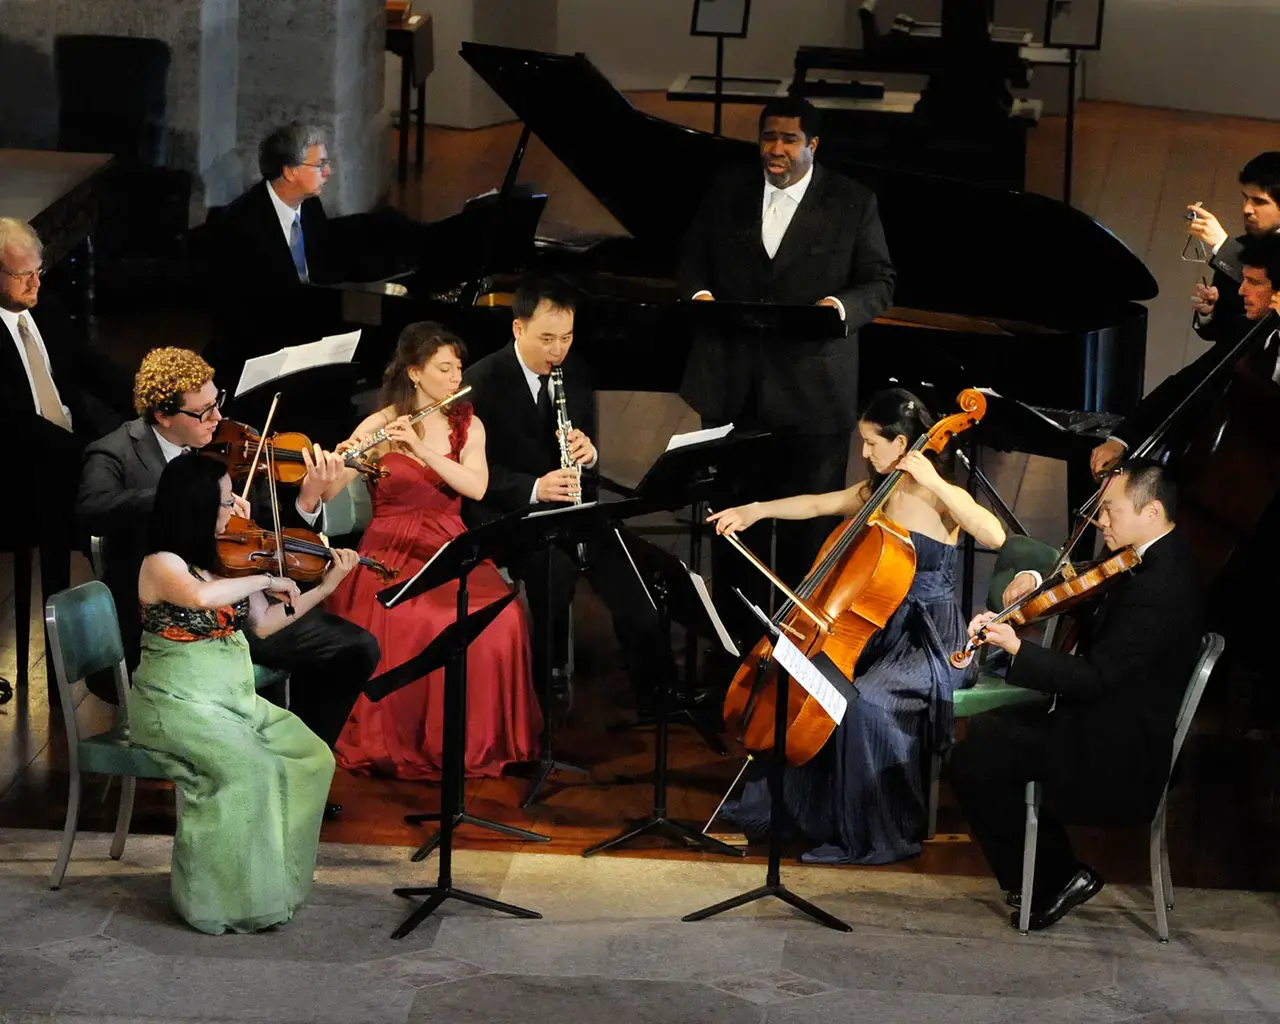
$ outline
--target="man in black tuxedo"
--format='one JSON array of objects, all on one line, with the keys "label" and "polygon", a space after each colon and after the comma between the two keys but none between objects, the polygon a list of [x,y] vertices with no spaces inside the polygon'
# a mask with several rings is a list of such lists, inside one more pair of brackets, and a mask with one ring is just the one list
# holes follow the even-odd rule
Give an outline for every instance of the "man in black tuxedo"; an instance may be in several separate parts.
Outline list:
[{"label": "man in black tuxedo", "polygon": [[[104,539],[104,579],[115,597],[128,664],[136,665],[140,635],[137,582],[155,490],[165,465],[183,451],[205,448],[215,435],[224,394],[213,385],[213,369],[197,354],[183,349],[161,348],[147,354],[135,380],[134,402],[139,416],[87,447],[76,508],[83,529]],[[291,709],[330,746],[334,745],[360,690],[375,668],[381,654],[376,639],[364,629],[319,608],[265,639],[248,634],[254,662],[291,673]],[[305,454],[309,468],[293,502],[281,499],[281,525],[318,528],[322,514],[320,495],[342,471],[342,458],[317,449]],[[90,689],[102,699],[115,702],[112,684],[89,680]],[[258,503],[259,523],[271,524],[270,510]],[[241,503],[240,515],[250,511]]]},{"label": "man in black tuxedo", "polygon": [[[1074,655],[1051,650],[1021,640],[1010,625],[993,623],[994,612],[984,612],[971,622],[970,634],[985,629],[987,641],[1012,655],[1006,682],[1051,695],[1050,707],[1000,709],[970,719],[967,738],[953,749],[948,763],[953,789],[1010,905],[1019,906],[1026,782],[1039,781],[1043,788],[1031,922],[1033,928],[1046,928],[1101,890],[1103,878],[1075,858],[1063,824],[1133,823],[1151,819],[1169,775],[1175,722],[1196,657],[1203,624],[1202,600],[1191,548],[1176,528],[1176,494],[1172,480],[1158,464],[1138,460],[1122,465],[1109,484],[1097,516],[1110,551],[1133,545],[1142,562],[1092,603]],[[1005,588],[1006,604],[1031,590],[1039,578],[1023,572]]]},{"label": "man in black tuxedo", "polygon": [[1280,152],[1271,151],[1260,154],[1245,164],[1238,177],[1241,189],[1242,211],[1245,233],[1232,239],[1214,215],[1197,204],[1188,207],[1190,222],[1188,233],[1209,251],[1209,265],[1215,270],[1211,285],[1197,283],[1193,290],[1193,326],[1199,336],[1208,341],[1217,341],[1235,334],[1235,320],[1244,313],[1238,290],[1243,278],[1243,265],[1240,258],[1241,247],[1250,239],[1280,233]]},{"label": "man in black tuxedo", "polygon": [[49,294],[41,295],[42,244],[32,227],[12,218],[0,218],[0,425],[13,450],[25,453],[23,472],[34,485],[6,500],[2,533],[4,541],[24,540],[41,548],[42,591],[47,596],[70,585],[69,553],[75,542],[73,526],[74,500],[82,450],[89,441],[122,421],[129,407],[127,377],[104,355],[89,345]]},{"label": "man in black tuxedo", "polygon": [[[576,299],[572,290],[556,280],[527,280],[517,290],[513,304],[515,345],[487,355],[465,371],[464,383],[472,385],[470,399],[486,430],[489,486],[482,502],[464,502],[464,519],[473,526],[523,507],[595,500],[597,488],[592,476],[599,455],[593,442],[597,419],[595,397],[586,365],[571,356]],[[661,634],[656,613],[615,533],[608,530],[584,544],[585,566],[579,564],[577,552],[551,548],[549,568],[546,548],[515,559],[508,567],[514,577],[524,581],[533,620],[534,673],[544,687],[552,683],[544,676],[548,637],[553,658],[562,661],[573,592],[581,572],[609,608],[638,704],[648,705],[655,686],[668,684],[675,672],[667,638]],[[549,375],[558,366],[563,375],[568,417],[573,427],[567,439],[570,456],[578,468],[562,468]]]},{"label": "man in black tuxedo", "polygon": [[[710,427],[733,422],[739,428],[791,428],[800,434],[785,464],[761,468],[772,492],[758,497],[834,491],[845,487],[850,436],[859,414],[857,329],[880,315],[891,302],[895,277],[872,191],[813,163],[819,140],[817,111],[801,98],[767,103],[759,119],[761,165],[734,169],[713,184],[683,244],[679,273],[681,296],[693,299],[829,305],[839,310],[848,335],[823,342],[791,342],[784,338],[736,342],[710,338],[695,339],[679,392]],[[823,520],[777,524],[777,571],[785,581],[794,585],[804,574],[833,521]],[[761,598],[759,576],[740,574],[741,558],[717,559],[714,568],[718,589],[733,582]],[[758,633],[758,626],[733,598],[720,608],[737,625]],[[759,552],[764,538],[745,538]]]},{"label": "man in black tuxedo", "polygon": [[[1147,395],[1114,431],[1113,435],[1092,451],[1091,467],[1096,477],[1116,463],[1126,451],[1141,443],[1152,434],[1230,352],[1249,330],[1270,312],[1273,299],[1280,287],[1280,234],[1271,233],[1245,237],[1237,252],[1242,280],[1235,292],[1241,311],[1231,317],[1215,314],[1214,345],[1191,363],[1167,378]],[[1188,423],[1194,423],[1196,411],[1203,412],[1221,393],[1221,387],[1206,390],[1187,418]]]}]

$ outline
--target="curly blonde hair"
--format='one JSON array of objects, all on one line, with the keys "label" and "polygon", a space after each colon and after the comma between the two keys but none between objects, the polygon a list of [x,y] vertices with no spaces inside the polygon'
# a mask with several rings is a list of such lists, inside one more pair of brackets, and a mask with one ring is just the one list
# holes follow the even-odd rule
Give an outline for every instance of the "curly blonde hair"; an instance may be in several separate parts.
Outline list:
[{"label": "curly blonde hair", "polygon": [[144,358],[135,377],[133,396],[135,410],[149,421],[154,422],[156,412],[172,413],[176,410],[184,393],[199,389],[214,376],[213,368],[195,352],[177,347],[164,347],[151,350]]}]

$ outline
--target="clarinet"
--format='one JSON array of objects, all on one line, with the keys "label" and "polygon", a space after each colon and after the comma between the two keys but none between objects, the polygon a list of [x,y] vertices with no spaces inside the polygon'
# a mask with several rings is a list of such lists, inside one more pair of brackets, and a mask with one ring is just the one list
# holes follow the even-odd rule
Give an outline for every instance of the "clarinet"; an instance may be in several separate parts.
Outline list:
[{"label": "clarinet", "polygon": [[[565,392],[562,368],[557,365],[551,369],[549,385],[553,390],[558,442],[560,454],[560,468],[573,470],[577,478],[577,495],[571,500],[574,505],[582,504],[581,475],[581,468],[570,454],[568,436],[573,428],[567,410],[567,397]],[[577,550],[580,565],[585,563],[585,546],[579,542]]]}]

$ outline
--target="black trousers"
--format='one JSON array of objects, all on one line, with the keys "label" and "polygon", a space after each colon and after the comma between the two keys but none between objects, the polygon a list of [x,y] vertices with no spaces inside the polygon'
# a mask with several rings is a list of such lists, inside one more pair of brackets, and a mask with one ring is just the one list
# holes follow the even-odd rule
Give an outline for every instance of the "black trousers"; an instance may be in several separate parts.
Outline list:
[{"label": "black trousers", "polygon": [[586,567],[581,569],[576,558],[557,546],[539,549],[513,561],[508,568],[513,577],[524,582],[532,619],[532,648],[535,680],[544,687],[548,644],[553,665],[562,663],[573,594],[580,576],[584,576],[609,610],[635,697],[642,702],[650,699],[660,683],[670,685],[675,673],[669,638],[661,632],[657,613],[615,533],[609,529],[585,543]]},{"label": "black trousers", "polygon": [[380,648],[372,634],[350,622],[317,607],[268,637],[259,638],[248,632],[252,661],[265,667],[290,672],[290,709],[320,738],[332,747],[338,738],[358,695],[372,674],[380,658]]},{"label": "black trousers", "polygon": [[[759,486],[750,500],[765,500],[802,494],[825,493],[845,488],[850,437],[848,432],[832,435],[799,435],[786,463],[759,468]],[[712,540],[712,577],[716,608],[732,635],[749,645],[764,633],[758,621],[733,593],[735,586],[762,610],[768,613],[772,584],[724,540]],[[837,517],[821,517],[809,520],[765,520],[738,534],[745,545],[768,565],[770,561],[772,530],[776,530],[775,574],[792,589],[806,576],[822,543],[841,520]]]},{"label": "black trousers", "polygon": [[[1051,727],[1044,708],[1012,707],[981,714],[968,721],[967,738],[952,750],[947,765],[952,787],[967,816],[973,838],[980,844],[1000,887],[1007,891],[1020,890],[1025,818],[1025,786],[1030,780],[1043,782],[1050,776],[1047,755]],[[1051,792],[1042,803],[1039,818],[1033,909],[1051,900],[1070,880],[1079,868],[1062,821],[1052,811]]]}]

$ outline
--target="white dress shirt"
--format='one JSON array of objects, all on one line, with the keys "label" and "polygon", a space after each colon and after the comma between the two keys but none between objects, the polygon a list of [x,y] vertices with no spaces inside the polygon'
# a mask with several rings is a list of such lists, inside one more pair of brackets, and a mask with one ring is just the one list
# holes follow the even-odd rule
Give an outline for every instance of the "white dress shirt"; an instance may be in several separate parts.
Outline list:
[{"label": "white dress shirt", "polygon": [[[532,398],[536,406],[541,385],[541,381],[539,375],[529,368],[519,354],[518,349],[514,344],[512,350],[516,361],[523,373]],[[587,469],[593,468],[598,460],[598,450],[596,450],[589,463],[582,464],[582,468]],[[537,481],[535,481],[531,494],[530,503],[537,503]]]},{"label": "white dress shirt", "polygon": [[[276,193],[271,183],[267,182],[267,190],[280,223],[286,247],[290,247],[292,229],[294,222],[298,220],[300,231],[300,207],[296,209],[283,202]],[[304,252],[304,265],[306,261]]]},{"label": "white dress shirt", "polygon": [[[166,465],[178,456],[188,451],[187,447],[177,445],[166,438],[153,424],[152,427],[153,433],[159,445],[162,456]],[[323,501],[316,511],[309,513],[301,508],[300,499],[295,505],[296,510],[308,525],[313,527],[323,514],[324,508]]]},{"label": "white dress shirt", "polygon": [[35,340],[54,390],[68,423],[72,422],[70,409],[63,403],[53,374],[46,347],[34,318],[29,311],[18,313],[0,307],[0,318],[12,337],[28,380],[32,395],[33,404],[38,416],[40,406],[35,384],[25,348],[18,333],[18,318],[25,315],[27,325]]},{"label": "white dress shirt", "polygon": [[[811,168],[800,180],[783,189],[778,188],[765,179],[762,197],[762,244],[767,244],[763,236],[763,232],[775,194],[780,194],[776,201],[782,204],[779,208],[778,213],[782,223],[780,238],[784,239],[797,209],[812,181],[813,176]],[[846,319],[846,312],[842,302],[835,296],[825,297],[834,302],[842,320]],[[694,294],[693,298],[713,294],[705,289]]]}]

